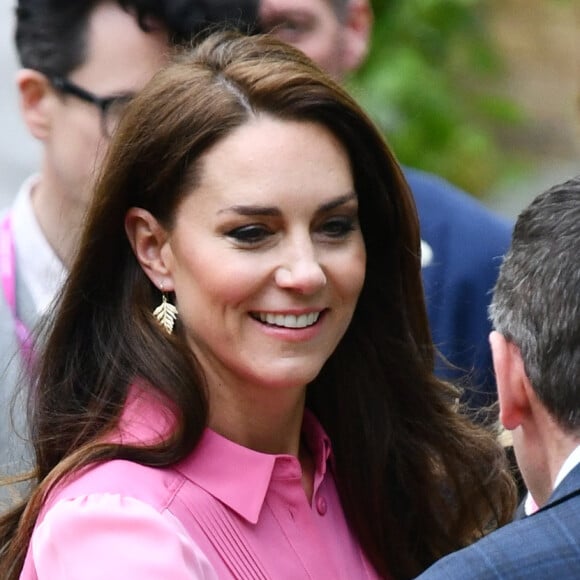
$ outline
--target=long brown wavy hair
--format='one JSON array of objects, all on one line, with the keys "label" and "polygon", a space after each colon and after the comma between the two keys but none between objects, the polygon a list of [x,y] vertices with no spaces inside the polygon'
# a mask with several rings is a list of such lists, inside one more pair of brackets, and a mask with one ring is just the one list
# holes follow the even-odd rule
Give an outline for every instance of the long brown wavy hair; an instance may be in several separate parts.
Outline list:
[{"label": "long brown wavy hair", "polygon": [[[170,339],[150,315],[160,296],[136,261],[125,234],[124,217],[130,206],[146,208],[169,230],[179,202],[196,187],[200,155],[255,115],[265,113],[279,119],[314,121],[330,129],[348,151],[360,208],[360,221],[367,254],[366,279],[350,328],[315,380],[308,386],[307,405],[323,424],[333,443],[336,482],[348,522],[378,574],[410,579],[440,557],[467,544],[494,526],[509,520],[515,503],[514,486],[502,451],[491,434],[462,416],[454,405],[457,391],[433,375],[434,352],[426,315],[421,278],[419,225],[412,197],[399,166],[378,131],[352,98],[299,52],[267,36],[245,37],[232,32],[216,33],[160,71],[130,106],[112,142],[96,191],[77,256],[40,356],[34,383],[30,421],[36,453],[36,486],[27,501],[0,520],[0,576],[6,580],[17,579],[38,514],[53,486],[85,465],[119,457],[152,466],[168,466],[184,458],[196,445],[208,419],[204,374],[186,344],[179,324]],[[131,381],[139,377],[178,408],[177,428],[170,438],[154,446],[142,447],[103,443],[104,436],[117,426]]]}]

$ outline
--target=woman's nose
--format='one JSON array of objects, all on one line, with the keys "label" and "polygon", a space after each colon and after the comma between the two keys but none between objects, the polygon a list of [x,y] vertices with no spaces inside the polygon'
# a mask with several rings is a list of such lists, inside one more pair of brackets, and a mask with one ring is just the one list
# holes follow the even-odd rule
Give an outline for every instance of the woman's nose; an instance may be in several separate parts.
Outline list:
[{"label": "woman's nose", "polygon": [[326,275],[315,253],[312,248],[302,248],[297,252],[293,252],[293,255],[277,268],[275,275],[275,280],[277,285],[282,288],[295,291],[304,294],[314,294],[326,285],[327,280]]}]

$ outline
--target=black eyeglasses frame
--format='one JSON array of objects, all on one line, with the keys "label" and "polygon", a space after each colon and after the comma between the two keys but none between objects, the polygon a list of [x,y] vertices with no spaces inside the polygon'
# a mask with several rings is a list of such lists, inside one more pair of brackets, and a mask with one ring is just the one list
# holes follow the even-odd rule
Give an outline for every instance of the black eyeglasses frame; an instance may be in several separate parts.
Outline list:
[{"label": "black eyeglasses frame", "polygon": [[107,121],[112,107],[116,105],[124,105],[133,99],[135,95],[131,93],[107,96],[99,96],[83,88],[63,77],[54,75],[49,77],[49,81],[56,90],[62,93],[74,96],[85,102],[95,105],[100,110],[101,130],[102,134],[107,138],[111,138],[112,132]]}]

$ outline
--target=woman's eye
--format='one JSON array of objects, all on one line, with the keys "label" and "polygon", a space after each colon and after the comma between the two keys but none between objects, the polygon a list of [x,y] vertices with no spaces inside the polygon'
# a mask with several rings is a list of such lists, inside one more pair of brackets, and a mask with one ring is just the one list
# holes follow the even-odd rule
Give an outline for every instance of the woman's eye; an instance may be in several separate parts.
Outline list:
[{"label": "woman's eye", "polygon": [[258,243],[264,240],[271,235],[271,231],[267,228],[261,225],[247,225],[235,228],[227,232],[226,235],[238,242],[246,244]]},{"label": "woman's eye", "polygon": [[322,232],[327,236],[334,238],[341,238],[346,236],[355,229],[355,220],[349,217],[338,217],[327,220],[322,226]]}]

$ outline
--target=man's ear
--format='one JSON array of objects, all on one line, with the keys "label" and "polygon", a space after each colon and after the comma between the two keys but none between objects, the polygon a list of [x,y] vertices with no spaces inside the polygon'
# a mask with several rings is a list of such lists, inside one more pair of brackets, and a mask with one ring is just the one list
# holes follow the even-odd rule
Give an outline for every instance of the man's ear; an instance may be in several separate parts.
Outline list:
[{"label": "man's ear", "polygon": [[19,95],[19,103],[23,118],[31,134],[36,138],[42,141],[46,139],[50,131],[51,121],[51,112],[53,103],[56,96],[47,78],[43,73],[30,69],[22,69],[17,72],[16,79],[17,87]]},{"label": "man's ear", "polygon": [[146,274],[155,286],[164,291],[173,291],[174,287],[171,268],[173,255],[169,243],[169,237],[167,232],[150,212],[142,208],[132,207],[128,211],[125,217],[125,231],[137,260]]},{"label": "man's ear", "polygon": [[506,429],[512,430],[521,425],[530,408],[530,402],[526,385],[528,381],[520,351],[516,345],[510,342],[499,332],[493,331],[489,336],[493,359],[493,363],[496,379],[500,412],[500,421]]},{"label": "man's ear", "polygon": [[343,22],[344,43],[343,62],[343,69],[345,73],[353,72],[361,66],[365,59],[369,50],[371,33],[373,22],[373,15],[370,0],[348,0]]}]

